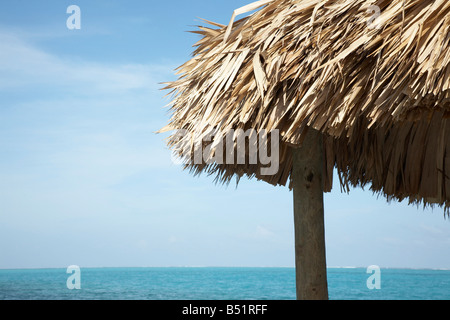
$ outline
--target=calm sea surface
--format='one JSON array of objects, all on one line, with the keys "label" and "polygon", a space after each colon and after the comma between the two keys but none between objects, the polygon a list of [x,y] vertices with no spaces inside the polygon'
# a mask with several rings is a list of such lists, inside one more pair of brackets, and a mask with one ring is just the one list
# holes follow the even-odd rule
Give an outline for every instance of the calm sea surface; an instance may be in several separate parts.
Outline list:
[{"label": "calm sea surface", "polygon": [[[71,274],[66,273],[66,269],[40,269],[0,270],[0,299],[11,299],[66,300],[70,299],[83,300],[160,300],[273,300],[295,300],[295,272],[293,268],[81,268],[80,278],[81,290],[68,290],[67,281]],[[371,274],[366,273],[366,269],[358,268],[329,268],[328,273],[330,300],[355,300],[359,299],[370,300],[415,300],[419,299],[450,300],[450,270],[442,270],[381,269],[381,289],[368,290],[367,281]]]}]

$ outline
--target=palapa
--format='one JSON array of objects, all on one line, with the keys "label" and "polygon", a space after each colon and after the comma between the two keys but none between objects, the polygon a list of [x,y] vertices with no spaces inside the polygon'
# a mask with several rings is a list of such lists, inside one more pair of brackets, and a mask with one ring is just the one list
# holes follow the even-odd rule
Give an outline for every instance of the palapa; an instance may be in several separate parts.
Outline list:
[{"label": "palapa", "polygon": [[[450,69],[450,2],[446,0],[364,1],[275,0],[262,2],[267,5],[252,15],[226,26],[210,22],[214,28],[202,27],[196,32],[202,36],[192,59],[179,68],[180,79],[167,85],[173,94],[171,123],[161,131],[185,129],[197,133],[187,138],[193,149],[204,133],[212,128],[216,130],[215,140],[232,128],[280,130],[280,170],[273,176],[263,176],[258,173],[259,165],[243,164],[195,164],[189,158],[185,159],[188,168],[216,175],[218,180],[228,183],[232,177],[253,176],[274,185],[289,185],[292,168],[292,147],[300,145],[307,128],[311,127],[323,133],[325,146],[324,191],[332,190],[333,168],[337,168],[342,187],[371,185],[373,191],[382,193],[390,199],[402,200],[408,198],[410,202],[450,206]],[[175,151],[186,143],[175,134],[167,142]],[[370,25],[372,14],[368,9],[370,5],[379,7],[381,15]]]},{"label": "palapa", "polygon": [[[186,167],[196,173],[204,172],[216,176],[217,181],[228,183],[234,177],[254,177],[274,185],[293,185],[293,155],[302,145],[309,130],[321,132],[323,144],[323,192],[332,191],[333,172],[336,167],[342,189],[349,190],[350,186],[370,186],[372,191],[385,195],[388,199],[407,200],[411,203],[444,206],[447,212],[450,203],[450,0],[267,0],[258,1],[236,11],[228,26],[206,21],[211,26],[202,26],[195,32],[201,35],[192,58],[178,69],[179,79],[166,85],[173,97],[171,104],[172,116],[169,125],[161,130],[176,132],[168,138],[168,145],[183,157]],[[193,160],[194,150],[204,147],[203,137],[213,130],[216,141],[225,140],[228,130],[279,130],[279,171],[273,175],[260,175],[261,163],[219,163],[208,161],[196,164]],[[259,8],[249,16],[235,21],[235,16]],[[175,133],[185,129],[190,135],[181,137]],[[217,142],[210,151],[212,156],[217,150]],[[187,147],[191,151],[187,154],[181,151]]]}]

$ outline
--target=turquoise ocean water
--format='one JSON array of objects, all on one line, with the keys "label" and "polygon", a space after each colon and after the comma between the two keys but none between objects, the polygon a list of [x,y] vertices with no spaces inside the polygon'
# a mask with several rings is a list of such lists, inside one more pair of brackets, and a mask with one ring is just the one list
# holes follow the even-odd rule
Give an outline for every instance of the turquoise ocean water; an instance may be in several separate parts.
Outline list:
[{"label": "turquoise ocean water", "polygon": [[[291,268],[81,268],[80,290],[68,290],[66,281],[71,275],[66,273],[66,269],[34,269],[0,270],[0,299],[7,300],[19,299],[26,300],[177,300],[295,300],[295,270]],[[450,270],[381,269],[381,289],[368,289],[367,280],[371,275],[362,268],[329,268],[328,274],[330,300],[450,300]]]}]

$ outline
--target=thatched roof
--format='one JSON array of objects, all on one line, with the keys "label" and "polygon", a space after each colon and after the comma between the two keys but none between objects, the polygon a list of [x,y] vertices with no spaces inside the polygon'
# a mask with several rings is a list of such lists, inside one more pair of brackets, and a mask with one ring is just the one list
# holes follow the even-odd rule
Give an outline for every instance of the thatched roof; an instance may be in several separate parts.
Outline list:
[{"label": "thatched roof", "polygon": [[[324,191],[331,191],[334,167],[338,170],[342,187],[371,185],[371,189],[393,199],[408,199],[412,202],[450,206],[450,0],[267,0],[256,3],[266,5],[248,17],[230,23],[230,27],[210,22],[211,27],[201,27],[195,32],[201,35],[192,59],[178,69],[179,79],[167,85],[173,95],[171,122],[163,131],[184,129],[193,134],[180,140],[174,133],[168,140],[168,145],[176,151],[187,145],[194,150],[206,132],[215,129],[216,139],[224,138],[228,129],[280,130],[280,169],[276,175],[263,176],[258,173],[259,164],[226,164],[209,163],[195,164],[190,156],[185,158],[186,167],[197,173],[202,172],[215,175],[220,182],[229,182],[233,176],[239,178],[245,175],[263,180],[274,185],[288,185],[292,167],[291,149],[300,146],[306,130],[313,127],[323,133],[325,146]],[[367,10],[370,5],[378,6],[381,14],[378,20],[372,20],[373,12]]]}]

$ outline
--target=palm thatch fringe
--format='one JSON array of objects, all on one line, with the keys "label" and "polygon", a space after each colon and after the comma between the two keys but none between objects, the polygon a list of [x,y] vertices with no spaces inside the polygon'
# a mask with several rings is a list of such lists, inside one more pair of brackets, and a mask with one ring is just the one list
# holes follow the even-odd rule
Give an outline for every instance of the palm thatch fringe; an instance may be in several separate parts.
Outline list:
[{"label": "palm thatch fringe", "polygon": [[[331,191],[334,167],[338,171],[342,187],[370,185],[373,191],[383,194],[389,199],[407,199],[412,203],[437,204],[450,208],[450,0],[274,0],[261,2],[265,7],[245,18],[231,22],[229,26],[211,23],[211,27],[202,26],[195,32],[201,35],[192,58],[178,69],[179,79],[166,85],[173,98],[171,103],[172,117],[169,125],[160,131],[176,131],[168,140],[168,145],[178,153],[188,145],[193,151],[208,131],[215,130],[217,141],[225,139],[226,133],[232,129],[280,130],[280,169],[276,175],[264,176],[257,173],[262,164],[227,164],[209,163],[195,164],[190,157],[184,158],[187,168],[196,173],[205,172],[216,176],[217,181],[228,183],[233,176],[239,178],[245,175],[263,180],[274,185],[289,185],[292,168],[292,149],[300,146],[309,127],[318,130],[324,135],[325,158],[324,165],[324,191]],[[175,133],[181,129],[196,133],[180,140]],[[370,9],[375,7],[380,9],[380,16],[374,21]]]}]

